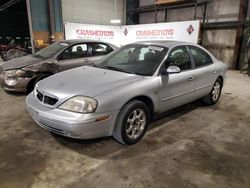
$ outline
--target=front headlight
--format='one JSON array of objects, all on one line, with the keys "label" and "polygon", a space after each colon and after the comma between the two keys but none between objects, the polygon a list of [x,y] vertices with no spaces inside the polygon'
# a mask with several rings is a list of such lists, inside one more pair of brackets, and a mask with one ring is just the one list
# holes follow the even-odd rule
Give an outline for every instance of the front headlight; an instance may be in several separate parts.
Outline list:
[{"label": "front headlight", "polygon": [[95,111],[97,107],[97,101],[95,99],[88,97],[80,96],[76,96],[74,97],[69,99],[61,105],[58,107],[61,109],[67,110],[75,112],[86,113],[91,113],[95,112]]},{"label": "front headlight", "polygon": [[18,70],[10,70],[6,71],[3,73],[5,78],[5,84],[9,86],[15,86],[18,82],[18,80],[16,76],[16,71]]},{"label": "front headlight", "polygon": [[6,78],[11,77],[15,77],[16,75],[16,71],[18,70],[9,70],[4,72],[4,77]]},{"label": "front headlight", "polygon": [[4,76],[5,78],[12,77],[23,77],[26,73],[26,71],[19,69],[15,69],[13,70],[9,70],[4,72]]},{"label": "front headlight", "polygon": [[18,83],[18,79],[15,77],[6,77],[5,80],[5,84],[9,86],[14,86]]},{"label": "front headlight", "polygon": [[27,71],[21,70],[17,70],[16,73],[17,78],[18,77],[22,77],[25,76],[26,72]]}]

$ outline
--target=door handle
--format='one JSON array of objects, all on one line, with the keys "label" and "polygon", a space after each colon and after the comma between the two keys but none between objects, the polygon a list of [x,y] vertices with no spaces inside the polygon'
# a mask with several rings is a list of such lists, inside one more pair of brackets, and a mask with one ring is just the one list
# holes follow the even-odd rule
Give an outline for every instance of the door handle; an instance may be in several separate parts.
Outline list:
[{"label": "door handle", "polygon": [[216,74],[217,72],[215,69],[212,73],[212,74]]},{"label": "door handle", "polygon": [[186,80],[191,81],[195,78],[192,76],[190,77]]},{"label": "door handle", "polygon": [[89,59],[84,59],[84,63],[85,62],[89,61]]}]

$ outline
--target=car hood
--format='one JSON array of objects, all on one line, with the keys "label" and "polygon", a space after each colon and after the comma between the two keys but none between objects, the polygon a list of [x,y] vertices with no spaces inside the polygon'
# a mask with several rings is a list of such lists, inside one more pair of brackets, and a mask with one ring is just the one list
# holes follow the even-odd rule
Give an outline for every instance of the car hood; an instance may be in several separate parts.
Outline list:
[{"label": "car hood", "polygon": [[3,63],[1,66],[3,70],[19,69],[33,64],[42,62],[45,61],[39,58],[37,58],[31,55],[27,55],[27,56],[20,57]]},{"label": "car hood", "polygon": [[94,97],[104,92],[113,88],[121,85],[131,83],[145,78],[142,76],[131,74],[110,70],[86,66],[77,68],[73,69],[56,74],[43,80],[38,83],[37,87],[39,91],[49,93],[47,94],[53,95],[61,99],[66,99],[70,97],[80,95]]}]

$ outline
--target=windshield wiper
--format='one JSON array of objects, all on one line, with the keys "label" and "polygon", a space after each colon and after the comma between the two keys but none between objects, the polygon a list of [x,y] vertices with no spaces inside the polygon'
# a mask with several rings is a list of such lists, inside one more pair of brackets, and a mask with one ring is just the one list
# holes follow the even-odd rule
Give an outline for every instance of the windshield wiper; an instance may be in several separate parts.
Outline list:
[{"label": "windshield wiper", "polygon": [[122,69],[117,67],[109,66],[103,66],[106,68],[110,70],[113,70],[127,73],[132,74],[136,74],[134,72]]}]

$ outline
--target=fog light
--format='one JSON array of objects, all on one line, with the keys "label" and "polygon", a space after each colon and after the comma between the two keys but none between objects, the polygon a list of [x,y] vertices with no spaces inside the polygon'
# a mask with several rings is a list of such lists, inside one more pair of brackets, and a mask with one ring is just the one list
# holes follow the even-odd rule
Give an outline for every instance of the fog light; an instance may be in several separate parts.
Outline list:
[{"label": "fog light", "polygon": [[5,78],[5,81],[6,85],[11,86],[15,86],[17,84],[18,80],[17,78],[11,77],[7,77],[9,78]]},{"label": "fog light", "polygon": [[68,132],[64,134],[70,137],[80,137],[81,134],[79,133],[72,132]]}]

